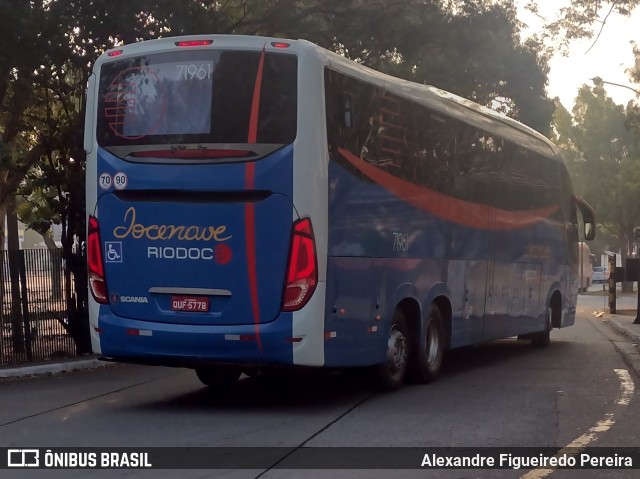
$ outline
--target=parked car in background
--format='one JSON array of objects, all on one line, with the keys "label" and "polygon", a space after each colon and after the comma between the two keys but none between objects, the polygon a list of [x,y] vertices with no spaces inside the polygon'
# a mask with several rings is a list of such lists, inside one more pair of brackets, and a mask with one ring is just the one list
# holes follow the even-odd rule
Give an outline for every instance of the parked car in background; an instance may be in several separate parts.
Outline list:
[{"label": "parked car in background", "polygon": [[592,284],[598,284],[607,283],[609,279],[609,272],[607,268],[603,266],[595,266],[592,270]]}]

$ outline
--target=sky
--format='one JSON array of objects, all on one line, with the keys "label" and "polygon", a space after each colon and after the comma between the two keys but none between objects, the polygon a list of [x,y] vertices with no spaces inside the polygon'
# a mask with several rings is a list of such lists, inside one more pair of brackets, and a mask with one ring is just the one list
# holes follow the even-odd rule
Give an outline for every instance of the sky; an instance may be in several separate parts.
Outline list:
[{"label": "sky", "polygon": [[[564,107],[571,111],[579,89],[583,84],[594,85],[589,78],[600,77],[606,81],[623,84],[639,91],[640,85],[631,83],[625,69],[631,68],[634,64],[631,41],[635,40],[640,45],[640,10],[636,10],[630,18],[614,14],[610,15],[598,40],[589,51],[596,38],[572,42],[567,56],[555,55],[550,63],[549,83],[547,90],[550,97],[559,97]],[[617,86],[604,84],[607,94],[618,104],[625,105],[636,96],[631,90]],[[523,32],[523,36],[527,36],[529,32],[538,32],[542,26],[541,21],[521,8],[527,0],[516,0],[519,7],[519,19],[528,25],[529,29]],[[541,14],[551,20],[556,18],[558,10],[569,2],[562,0],[539,0],[538,5]],[[606,4],[603,10],[603,19],[608,9]],[[600,27],[599,23],[593,27],[597,31]],[[635,99],[640,103],[640,98]]]}]

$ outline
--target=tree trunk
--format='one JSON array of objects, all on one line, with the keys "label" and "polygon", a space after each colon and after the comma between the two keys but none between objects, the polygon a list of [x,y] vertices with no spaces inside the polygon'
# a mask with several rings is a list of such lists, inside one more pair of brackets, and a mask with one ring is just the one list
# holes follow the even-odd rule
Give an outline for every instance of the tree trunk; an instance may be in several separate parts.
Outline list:
[{"label": "tree trunk", "polygon": [[[621,264],[623,268],[626,268],[626,263],[628,255],[629,241],[629,235],[622,235],[621,254]],[[633,281],[622,281],[622,287],[621,291],[624,293],[629,293],[633,291]]]},{"label": "tree trunk", "polygon": [[23,354],[25,350],[24,338],[22,320],[22,314],[20,290],[19,255],[19,245],[17,216],[15,210],[15,195],[7,203],[7,244],[11,293],[11,316],[12,334],[13,350],[15,354]]},{"label": "tree trunk", "polygon": [[52,266],[51,271],[52,300],[58,301],[63,298],[62,289],[62,269],[61,260],[62,258],[60,250],[51,236],[47,233],[41,235],[50,254],[51,266]]}]

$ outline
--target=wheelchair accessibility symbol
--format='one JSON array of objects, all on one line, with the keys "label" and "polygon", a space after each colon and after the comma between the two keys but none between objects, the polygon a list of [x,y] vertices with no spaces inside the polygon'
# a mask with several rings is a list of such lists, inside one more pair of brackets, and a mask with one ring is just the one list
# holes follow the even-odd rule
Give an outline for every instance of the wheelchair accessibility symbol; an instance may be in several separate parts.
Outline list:
[{"label": "wheelchair accessibility symbol", "polygon": [[122,263],[123,259],[122,258],[122,242],[105,242],[105,263]]}]

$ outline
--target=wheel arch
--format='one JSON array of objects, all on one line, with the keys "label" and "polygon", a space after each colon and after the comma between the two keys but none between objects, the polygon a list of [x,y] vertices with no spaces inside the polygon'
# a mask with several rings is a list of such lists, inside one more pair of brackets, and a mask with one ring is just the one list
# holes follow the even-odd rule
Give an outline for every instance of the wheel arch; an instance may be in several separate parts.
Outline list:
[{"label": "wheel arch", "polygon": [[445,344],[447,349],[451,347],[452,324],[452,307],[451,302],[448,296],[440,295],[432,300],[432,303],[436,305],[440,311],[445,331]]},{"label": "wheel arch", "polygon": [[390,318],[396,309],[401,310],[405,318],[412,345],[416,345],[420,337],[426,333],[427,324],[425,315],[427,315],[431,304],[435,304],[439,309],[444,323],[446,338],[445,344],[448,349],[451,343],[452,325],[452,307],[448,289],[444,283],[438,283],[431,290],[425,301],[423,303],[418,299],[419,295],[414,285],[406,284],[399,288],[396,293],[392,308],[389,313]]},{"label": "wheel arch", "polygon": [[[434,304],[439,308],[444,325],[446,338],[445,339],[446,348],[449,348],[451,344],[453,311],[450,291],[445,283],[437,283],[431,290],[426,300],[423,310],[428,312],[430,305]],[[426,330],[422,333],[426,333],[427,322],[423,320],[423,328]]]},{"label": "wheel arch", "polygon": [[409,296],[402,299],[396,304],[394,310],[400,310],[404,316],[409,337],[410,343],[414,345],[419,337],[422,326],[422,309],[418,300],[414,297]]},{"label": "wheel arch", "polygon": [[563,300],[561,292],[557,289],[551,290],[546,303],[547,307],[551,309],[551,318],[552,328],[560,328],[562,325],[562,310]]}]

